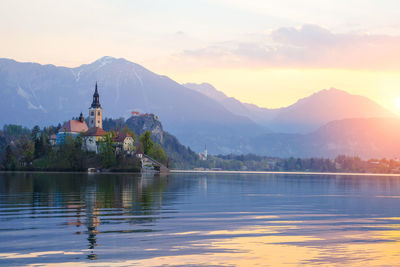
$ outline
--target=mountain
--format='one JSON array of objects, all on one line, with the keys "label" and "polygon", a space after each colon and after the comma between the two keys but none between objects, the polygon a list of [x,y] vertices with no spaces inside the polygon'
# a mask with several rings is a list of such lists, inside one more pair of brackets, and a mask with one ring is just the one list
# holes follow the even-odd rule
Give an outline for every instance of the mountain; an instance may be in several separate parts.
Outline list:
[{"label": "mountain", "polygon": [[291,106],[281,109],[271,122],[273,129],[280,132],[284,131],[289,132],[305,133],[314,130],[327,123],[336,120],[340,120],[354,118],[378,118],[395,117],[395,115],[382,107],[367,97],[350,94],[341,90],[330,88],[332,89],[320,91],[308,97],[301,99]]},{"label": "mountain", "polygon": [[284,108],[274,109],[261,108],[255,105],[241,102],[234,98],[228,97],[216,89],[211,85],[206,83],[200,84],[187,83],[182,85],[186,87],[201,93],[216,100],[228,110],[237,115],[241,114],[251,119],[255,122],[276,132],[289,133],[307,133],[315,130],[319,127],[333,120],[340,120],[352,118],[367,118],[390,117],[396,116],[368,98],[362,96],[350,94],[344,91],[333,88],[326,90],[322,90],[298,101],[294,104]]},{"label": "mountain", "polygon": [[333,121],[308,134],[265,134],[251,140],[249,146],[251,151],[260,155],[264,155],[282,157],[328,157],[333,158],[341,154],[352,156],[358,156],[365,159],[374,158],[400,158],[400,119],[394,118],[358,118]]},{"label": "mountain", "polygon": [[219,91],[209,83],[203,83],[199,84],[193,83],[184,83],[182,85],[189,89],[196,91],[205,95],[212,99],[216,100],[218,102],[229,111],[237,115],[241,116],[245,116],[260,125],[266,130],[270,133],[269,125],[270,121],[275,117],[279,109],[273,109],[261,108],[253,104],[243,103],[235,98],[226,96],[223,92]]},{"label": "mountain", "polygon": [[203,150],[205,143],[211,153],[221,153],[240,152],[247,138],[263,132],[259,126],[247,117],[232,113],[215,100],[195,91],[188,89],[165,76],[156,74],[137,64],[121,58],[104,57],[94,62],[74,68],[60,67],[52,65],[42,65],[35,63],[23,63],[8,59],[0,59],[0,112],[6,115],[0,116],[0,125],[7,124],[19,124],[32,127],[35,123],[42,126],[59,123],[78,116],[81,111],[85,114],[91,102],[95,81],[99,84],[100,101],[103,108],[105,117],[129,117],[131,111],[137,111],[147,113],[153,113],[159,116],[166,130],[172,133],[183,143],[198,151]]}]

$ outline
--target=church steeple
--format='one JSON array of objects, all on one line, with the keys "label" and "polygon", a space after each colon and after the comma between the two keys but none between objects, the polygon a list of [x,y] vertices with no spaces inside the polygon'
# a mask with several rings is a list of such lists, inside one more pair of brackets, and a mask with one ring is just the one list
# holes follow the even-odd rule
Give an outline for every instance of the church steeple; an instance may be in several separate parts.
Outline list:
[{"label": "church steeple", "polygon": [[95,90],[95,91],[93,95],[93,101],[90,108],[89,109],[89,128],[98,127],[98,128],[102,128],[102,109],[99,100],[99,95],[98,91],[97,82],[96,81]]},{"label": "church steeple", "polygon": [[101,106],[99,100],[99,95],[98,90],[97,83],[96,81],[95,87],[95,91],[93,95],[93,101],[91,107],[92,108],[101,108]]}]

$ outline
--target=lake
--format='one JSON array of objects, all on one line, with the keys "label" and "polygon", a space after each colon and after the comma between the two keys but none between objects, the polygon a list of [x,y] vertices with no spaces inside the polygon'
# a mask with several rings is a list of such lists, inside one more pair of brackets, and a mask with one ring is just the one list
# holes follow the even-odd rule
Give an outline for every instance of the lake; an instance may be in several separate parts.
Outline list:
[{"label": "lake", "polygon": [[272,266],[287,264],[292,265],[398,265],[400,261],[400,177],[291,174],[171,174],[167,176],[143,176],[135,174],[92,174],[30,173],[0,173],[0,264],[18,266],[32,264],[51,265],[55,263],[78,266],[134,265],[141,266],[177,265]]}]

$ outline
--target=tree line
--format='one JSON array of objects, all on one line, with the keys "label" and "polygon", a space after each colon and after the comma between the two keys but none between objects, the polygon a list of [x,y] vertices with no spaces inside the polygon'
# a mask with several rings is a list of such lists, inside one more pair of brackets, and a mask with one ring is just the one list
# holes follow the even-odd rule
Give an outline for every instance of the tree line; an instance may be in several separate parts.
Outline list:
[{"label": "tree line", "polygon": [[[50,136],[56,133],[61,126],[52,126],[41,129],[38,125],[30,129],[17,125],[5,125],[0,133],[0,169],[7,170],[33,170],[56,171],[84,171],[89,167],[101,168],[108,169],[112,171],[140,171],[141,166],[140,161],[131,153],[127,154],[121,149],[116,149],[114,139],[117,134],[115,130],[109,131],[99,143],[99,149],[98,154],[85,150],[83,145],[84,139],[83,135],[80,135],[75,138],[71,136],[67,136],[62,144],[54,146],[50,144]],[[153,142],[149,131],[145,132],[138,138],[133,130],[131,130],[125,126],[122,131],[129,134],[136,142],[132,150],[136,150],[139,147],[143,148],[143,152],[166,165],[168,164],[168,159],[161,145]]]}]

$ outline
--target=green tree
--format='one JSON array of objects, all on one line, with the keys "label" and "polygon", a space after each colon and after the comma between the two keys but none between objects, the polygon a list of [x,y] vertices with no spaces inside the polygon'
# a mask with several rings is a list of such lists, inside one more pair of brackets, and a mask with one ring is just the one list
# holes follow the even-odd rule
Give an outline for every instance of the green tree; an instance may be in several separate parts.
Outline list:
[{"label": "green tree", "polygon": [[27,138],[23,138],[17,141],[17,148],[18,154],[24,162],[28,165],[31,163],[34,157],[34,143],[30,140]]},{"label": "green tree", "polygon": [[40,134],[40,128],[37,124],[36,126],[34,126],[31,132],[31,138],[32,142],[35,142],[38,138],[39,140]]},{"label": "green tree", "polygon": [[154,148],[153,148],[151,153],[150,156],[159,162],[165,165],[167,165],[167,157],[163,149],[160,144],[156,143],[155,145],[154,143]]},{"label": "green tree", "polygon": [[105,168],[109,168],[115,165],[116,163],[115,149],[112,144],[112,136],[109,132],[109,134],[105,135],[103,141],[102,139],[99,143],[99,155],[101,159],[102,163],[102,164]]},{"label": "green tree", "polygon": [[151,133],[150,131],[146,131],[139,137],[139,141],[141,144],[143,149],[143,153],[147,155],[150,155],[152,151],[154,144],[152,140],[151,139]]},{"label": "green tree", "polygon": [[16,166],[15,159],[14,155],[10,146],[11,145],[7,145],[6,149],[5,150],[5,154],[3,162],[3,164],[5,168],[10,170],[14,170]]},{"label": "green tree", "polygon": [[3,128],[4,133],[5,133],[10,136],[15,138],[16,137],[26,136],[30,134],[30,130],[28,128],[17,125],[10,124],[8,125],[4,125]]},{"label": "green tree", "polygon": [[135,141],[136,143],[137,137],[136,133],[125,125],[122,130],[123,132],[130,135]]},{"label": "green tree", "polygon": [[46,135],[42,133],[39,138],[38,138],[34,141],[35,151],[35,158],[38,158],[45,155],[49,152],[50,148],[49,140],[48,139],[47,135]]},{"label": "green tree", "polygon": [[[87,157],[86,152],[82,150],[82,137],[79,136],[74,139],[72,136],[66,136],[63,144],[59,146],[57,153],[57,160],[55,161],[57,168],[64,169],[74,170],[79,171],[86,169],[86,161]],[[50,152],[49,155],[53,155]]]}]

